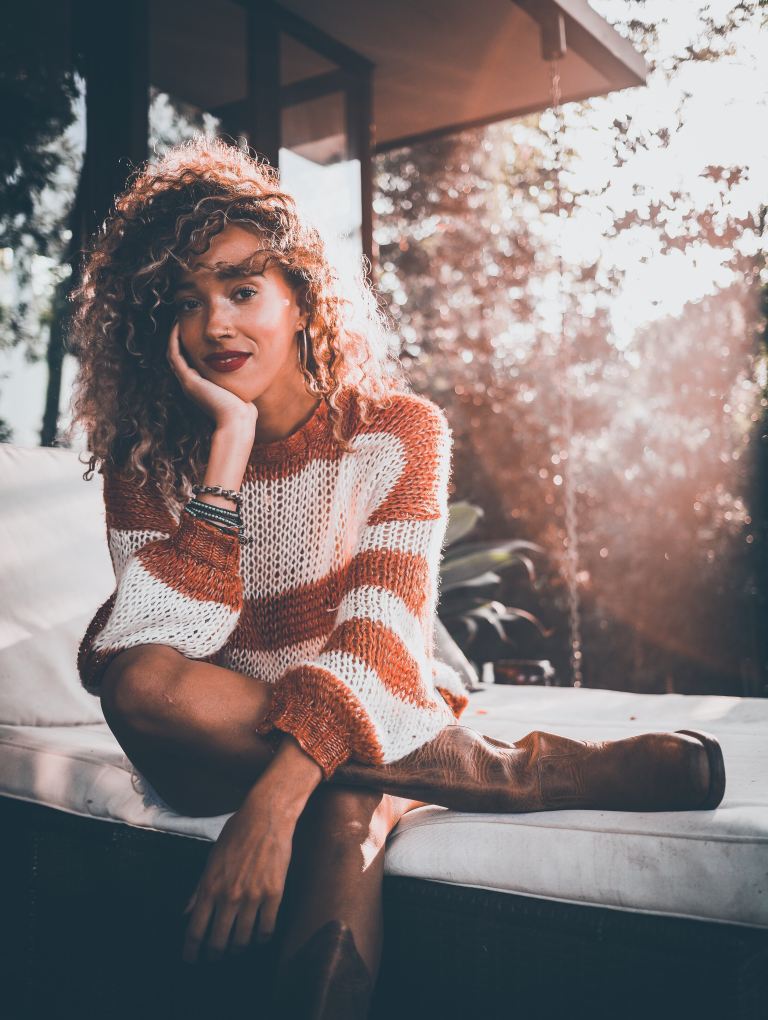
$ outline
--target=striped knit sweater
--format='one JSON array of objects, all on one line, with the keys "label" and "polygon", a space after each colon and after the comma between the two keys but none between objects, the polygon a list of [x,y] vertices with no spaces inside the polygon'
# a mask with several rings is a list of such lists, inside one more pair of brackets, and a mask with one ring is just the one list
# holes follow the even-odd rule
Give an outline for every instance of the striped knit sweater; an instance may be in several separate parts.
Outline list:
[{"label": "striped knit sweater", "polygon": [[323,399],[307,422],[284,440],[254,444],[242,485],[244,531],[253,538],[249,545],[186,513],[172,514],[156,486],[129,484],[105,463],[102,468],[108,542],[117,586],[90,623],[79,648],[78,667],[83,687],[96,695],[106,666],[121,650],[147,643],[166,643],[188,657],[227,667],[274,685],[270,711],[256,728],[275,743],[289,732],[321,767],[326,780],[347,759],[373,764],[393,762],[430,740],[459,717],[469,700],[457,672],[434,658],[434,621],[439,591],[439,568],[446,527],[452,436],[445,414],[436,404],[416,394],[399,394],[377,404],[367,424],[361,422],[354,390],[343,390],[341,405],[353,425],[354,453],[341,450],[333,438],[327,404]]}]

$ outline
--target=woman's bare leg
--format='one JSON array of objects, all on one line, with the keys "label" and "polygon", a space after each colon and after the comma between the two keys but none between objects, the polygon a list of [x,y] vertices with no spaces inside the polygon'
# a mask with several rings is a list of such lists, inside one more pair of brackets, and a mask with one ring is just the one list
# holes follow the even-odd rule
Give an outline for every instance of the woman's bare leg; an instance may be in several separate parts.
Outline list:
[{"label": "woman's bare leg", "polygon": [[386,839],[404,814],[424,802],[373,792],[339,788],[324,784],[313,793],[296,829],[293,852],[278,926],[280,941],[280,962],[275,985],[273,1006],[280,1017],[349,1018],[364,1020],[380,966],[383,937],[382,887]]},{"label": "woman's bare leg", "polygon": [[[586,742],[536,730],[508,746],[461,725],[449,725],[430,741],[394,763],[375,765],[349,761],[338,767],[329,782],[437,804],[462,811],[525,812],[577,807],[628,810],[711,810],[722,800],[726,781],[722,752],[715,738],[703,732],[649,733],[608,742]],[[166,645],[144,645],[118,655],[104,675],[102,702],[107,720],[128,755],[174,809],[187,814],[215,814],[235,810],[272,757],[273,745],[254,728],[270,705],[272,686],[234,671],[187,658]],[[198,783],[186,759],[190,754],[206,772]]]},{"label": "woman's bare leg", "polygon": [[[123,652],[109,665],[102,682],[102,704],[107,722],[130,759],[174,809],[186,814],[210,815],[234,811],[273,756],[274,747],[255,731],[255,724],[269,708],[272,686],[234,671],[187,658],[171,647],[157,644],[140,646]],[[386,839],[405,812],[425,803],[405,797],[323,784],[314,791],[298,823],[280,918],[281,956],[284,966],[305,966],[302,950],[320,931],[343,928],[345,936],[326,971],[314,974],[327,993],[333,992],[333,982],[356,965],[372,989],[378,974],[382,947],[382,881]],[[342,981],[344,999],[349,1000],[349,987]]]},{"label": "woman's bare leg", "polygon": [[148,644],[124,651],[111,662],[102,681],[101,702],[105,718],[127,756],[173,809],[190,816],[214,815],[236,811],[273,756],[274,748],[254,727],[270,706],[272,687],[268,683],[222,667],[189,659],[168,645]]}]

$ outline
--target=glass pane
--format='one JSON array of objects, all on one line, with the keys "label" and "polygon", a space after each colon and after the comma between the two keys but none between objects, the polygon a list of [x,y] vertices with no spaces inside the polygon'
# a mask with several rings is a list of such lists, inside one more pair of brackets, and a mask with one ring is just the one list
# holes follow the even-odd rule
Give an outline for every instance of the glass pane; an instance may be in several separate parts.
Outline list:
[{"label": "glass pane", "polygon": [[356,272],[362,255],[360,164],[359,159],[347,159],[347,137],[344,131],[344,97],[339,93],[283,110],[283,146],[280,150],[280,175],[287,188],[299,201],[305,213],[315,224],[327,246],[329,255],[343,271]]},{"label": "glass pane", "polygon": [[[281,73],[284,99],[281,114],[281,130],[282,144],[279,156],[279,167],[285,187],[296,196],[305,214],[319,230],[328,248],[330,257],[343,273],[355,274],[359,269],[362,252],[360,161],[349,157],[350,144],[347,131],[345,94],[340,88],[326,92],[328,78],[337,68],[285,35],[281,39]],[[300,87],[302,99],[296,101]]]}]

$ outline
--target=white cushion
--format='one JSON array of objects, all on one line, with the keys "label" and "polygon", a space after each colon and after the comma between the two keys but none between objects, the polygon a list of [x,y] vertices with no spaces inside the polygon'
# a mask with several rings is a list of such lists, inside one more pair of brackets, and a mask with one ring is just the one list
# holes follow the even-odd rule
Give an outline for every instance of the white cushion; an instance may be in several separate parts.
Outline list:
[{"label": "white cushion", "polygon": [[133,768],[106,723],[88,725],[49,727],[0,726],[0,794],[62,810],[76,815],[212,840],[216,839],[228,815],[206,818],[186,818],[162,805],[150,786],[147,795],[142,795],[143,782],[132,779]]},{"label": "white cushion", "polygon": [[81,479],[85,468],[75,451],[49,448],[27,448],[0,443],[0,723],[20,725],[60,725],[104,722],[99,699],[83,691],[76,669],[77,646],[97,608],[114,589],[114,575],[106,541],[101,477],[97,472],[89,483]]},{"label": "white cushion", "polygon": [[[405,815],[387,843],[385,873],[565,901],[768,928],[768,700],[710,696],[640,695],[603,691],[487,685],[472,697],[462,722],[489,735],[512,741],[537,728],[588,739],[612,739],[646,731],[683,728],[704,728],[722,741],[728,786],[720,808],[704,812],[652,812],[562,811],[512,815],[459,813],[435,806],[421,807]],[[215,841],[228,815],[197,819],[178,815],[156,799],[149,784],[143,797],[132,784],[132,767],[106,725],[74,727],[0,727],[0,793],[82,815]]]}]

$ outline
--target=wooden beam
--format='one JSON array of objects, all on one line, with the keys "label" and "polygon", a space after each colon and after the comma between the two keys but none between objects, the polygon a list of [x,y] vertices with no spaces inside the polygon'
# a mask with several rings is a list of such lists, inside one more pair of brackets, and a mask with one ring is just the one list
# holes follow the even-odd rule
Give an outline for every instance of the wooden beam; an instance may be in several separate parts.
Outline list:
[{"label": "wooden beam", "polygon": [[[337,92],[344,92],[350,81],[350,76],[342,71],[332,71],[305,79],[282,87],[280,91],[280,107],[284,109]],[[239,100],[210,109],[211,113],[224,122],[225,126],[233,125],[237,130],[245,130],[249,108],[247,100]]]},{"label": "wooden beam", "polygon": [[235,0],[250,12],[255,9],[260,12],[267,7],[272,7],[280,29],[311,49],[343,70],[353,73],[364,72],[371,69],[374,65],[370,60],[326,33],[314,24],[275,3],[271,0]]},{"label": "wooden beam", "polygon": [[285,108],[296,105],[337,92],[346,90],[350,82],[350,74],[341,70],[335,70],[303,79],[282,87],[281,92],[281,106]]},{"label": "wooden beam", "polygon": [[[373,63],[321,30],[317,26],[268,0],[238,0],[247,8],[249,25],[249,125],[256,125],[248,133],[254,148],[278,167],[280,140],[280,117],[283,106],[290,106],[340,90],[345,96],[348,151],[360,160],[361,172],[361,215],[363,252],[371,260],[373,256],[372,220],[372,140],[373,122],[372,85]],[[338,66],[339,71],[334,71],[280,88],[280,35],[282,31]],[[225,122],[237,124],[239,111],[238,104],[229,104],[219,110]]]},{"label": "wooden beam", "polygon": [[314,24],[282,7],[278,7],[278,15],[281,30],[344,70],[354,74],[366,74],[375,66],[370,60],[326,33]]},{"label": "wooden beam", "polygon": [[[433,130],[395,138],[382,143],[377,143],[374,148],[375,155],[403,147],[408,147],[459,133],[513,118],[522,117],[530,113],[540,112],[544,107],[539,102],[524,106],[520,106],[506,112],[496,113],[483,117],[447,125]],[[605,89],[597,92],[594,88],[569,96],[568,102],[577,102],[598,96],[610,94],[614,89],[608,84]]]}]

